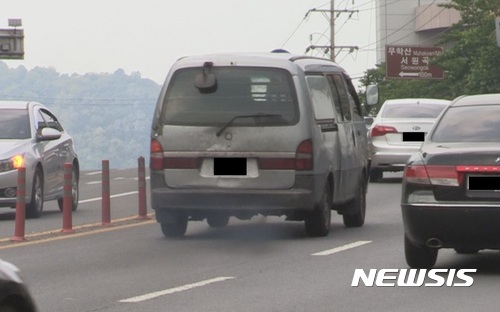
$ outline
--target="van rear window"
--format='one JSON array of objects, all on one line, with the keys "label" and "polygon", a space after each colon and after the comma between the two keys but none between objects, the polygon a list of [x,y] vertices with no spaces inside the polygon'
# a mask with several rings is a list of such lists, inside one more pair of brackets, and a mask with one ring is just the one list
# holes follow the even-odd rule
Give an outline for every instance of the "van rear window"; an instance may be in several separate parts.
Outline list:
[{"label": "van rear window", "polygon": [[226,123],[237,116],[249,116],[262,115],[266,118],[237,118],[232,122],[232,126],[278,126],[291,125],[297,123],[299,118],[298,111],[297,98],[290,73],[282,69],[274,68],[234,67],[212,67],[209,72],[215,75],[216,81],[216,86],[207,91],[198,89],[195,85],[196,76],[203,73],[204,67],[179,69],[171,79],[162,107],[162,120],[163,124],[204,126],[219,125]]}]

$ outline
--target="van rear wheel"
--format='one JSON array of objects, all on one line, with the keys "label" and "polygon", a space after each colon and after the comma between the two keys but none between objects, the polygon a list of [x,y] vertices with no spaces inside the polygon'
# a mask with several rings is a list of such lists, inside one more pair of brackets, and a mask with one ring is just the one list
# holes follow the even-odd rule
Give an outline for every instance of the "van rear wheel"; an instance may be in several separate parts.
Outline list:
[{"label": "van rear wheel", "polygon": [[165,237],[180,237],[184,235],[186,231],[188,222],[188,220],[187,216],[182,215],[178,214],[175,218],[175,220],[172,220],[168,222],[162,222],[161,225],[161,229]]},{"label": "van rear wheel", "polygon": [[313,210],[310,215],[306,217],[305,222],[305,228],[307,236],[316,237],[322,237],[328,235],[330,228],[331,219],[332,197],[332,191],[329,183],[326,183],[324,191],[320,202],[316,204]]}]

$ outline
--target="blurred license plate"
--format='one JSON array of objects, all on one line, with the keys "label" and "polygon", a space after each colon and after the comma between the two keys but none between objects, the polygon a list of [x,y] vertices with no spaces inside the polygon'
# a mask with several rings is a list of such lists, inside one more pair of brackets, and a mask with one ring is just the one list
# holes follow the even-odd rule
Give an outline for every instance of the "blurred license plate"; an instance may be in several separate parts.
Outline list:
[{"label": "blurred license plate", "polygon": [[472,191],[500,191],[500,176],[468,176],[468,189]]},{"label": "blurred license plate", "polygon": [[243,176],[247,175],[247,158],[214,158],[214,175],[219,176]]},{"label": "blurred license plate", "polygon": [[403,132],[403,141],[408,142],[423,142],[425,138],[425,133],[423,132]]}]

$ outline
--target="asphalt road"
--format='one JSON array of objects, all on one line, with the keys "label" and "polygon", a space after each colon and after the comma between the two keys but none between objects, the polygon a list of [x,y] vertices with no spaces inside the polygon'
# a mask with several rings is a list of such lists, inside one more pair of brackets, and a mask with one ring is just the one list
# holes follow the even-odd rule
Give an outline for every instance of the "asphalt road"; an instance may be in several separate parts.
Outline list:
[{"label": "asphalt road", "polygon": [[[185,238],[165,239],[155,220],[115,222],[110,226],[93,225],[91,230],[78,229],[72,234],[57,233],[61,223],[61,214],[55,204],[41,219],[26,222],[31,234],[40,231],[53,231],[51,235],[30,239],[22,243],[3,243],[0,247],[0,257],[19,266],[41,311],[190,311],[458,311],[497,311],[499,302],[497,286],[500,281],[500,253],[496,251],[484,251],[476,255],[459,255],[450,250],[440,250],[436,268],[449,269],[478,269],[473,275],[474,283],[471,287],[368,287],[363,285],[350,287],[356,269],[407,269],[403,248],[403,230],[399,205],[400,191],[400,174],[369,185],[366,225],[361,228],[345,228],[339,215],[332,216],[332,232],[325,238],[310,238],[305,235],[303,222],[285,222],[282,218],[256,217],[249,221],[232,220],[225,229],[212,229],[204,222],[190,222]],[[112,219],[133,218],[137,213],[137,193],[112,198]],[[127,194],[137,189],[136,173],[132,169],[112,172],[111,194]],[[74,224],[81,225],[100,221],[100,200],[83,203],[74,216]],[[82,200],[99,197],[99,184],[86,184],[100,178],[95,174],[82,177]],[[12,235],[7,228],[12,228],[14,221],[5,216],[0,220],[1,238],[7,239]]]}]

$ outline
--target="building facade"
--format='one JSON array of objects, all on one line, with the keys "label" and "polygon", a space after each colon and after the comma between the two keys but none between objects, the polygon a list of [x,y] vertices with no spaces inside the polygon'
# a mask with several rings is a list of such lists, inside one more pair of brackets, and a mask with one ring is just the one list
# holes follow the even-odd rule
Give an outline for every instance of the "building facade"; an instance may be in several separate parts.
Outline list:
[{"label": "building facade", "polygon": [[376,13],[377,63],[385,62],[385,48],[387,45],[406,46],[435,46],[441,34],[451,27],[450,26],[460,20],[460,15],[458,11],[441,7],[439,4],[451,2],[448,0],[378,0]]}]

